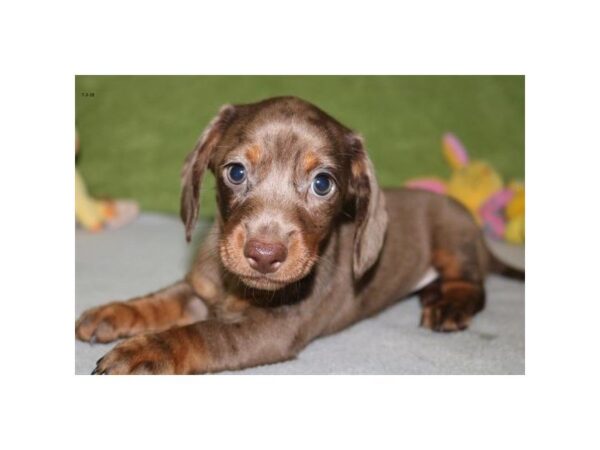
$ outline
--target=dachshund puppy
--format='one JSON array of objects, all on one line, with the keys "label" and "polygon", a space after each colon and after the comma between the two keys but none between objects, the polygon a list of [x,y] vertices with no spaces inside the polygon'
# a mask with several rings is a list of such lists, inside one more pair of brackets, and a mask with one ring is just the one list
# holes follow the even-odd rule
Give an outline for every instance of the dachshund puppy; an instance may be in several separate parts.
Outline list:
[{"label": "dachshund puppy", "polygon": [[84,312],[76,324],[76,337],[85,341],[107,342],[126,337],[98,362],[93,374],[195,374],[242,368],[292,359],[315,338],[333,333],[375,313],[419,289],[422,306],[420,325],[435,331],[449,332],[463,330],[485,305],[484,278],[487,271],[500,267],[485,247],[481,232],[467,210],[451,199],[423,191],[400,189],[380,190],[362,138],[313,105],[294,97],[279,97],[252,104],[224,106],[204,131],[191,154],[186,159],[182,173],[181,215],[189,242],[198,218],[200,188],[204,172],[209,168],[216,176],[218,211],[213,228],[206,238],[189,273],[183,280],[152,294],[121,302],[114,302]]}]

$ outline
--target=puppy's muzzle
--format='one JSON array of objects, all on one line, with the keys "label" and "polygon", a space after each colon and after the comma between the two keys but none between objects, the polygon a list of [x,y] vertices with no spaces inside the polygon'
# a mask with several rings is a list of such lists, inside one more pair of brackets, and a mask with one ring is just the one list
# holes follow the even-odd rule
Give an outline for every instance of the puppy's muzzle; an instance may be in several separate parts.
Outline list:
[{"label": "puppy's muzzle", "polygon": [[286,259],[287,257],[287,248],[283,244],[276,242],[269,242],[252,239],[247,241],[244,247],[244,255],[248,261],[249,265],[254,269],[264,274],[276,272]]}]

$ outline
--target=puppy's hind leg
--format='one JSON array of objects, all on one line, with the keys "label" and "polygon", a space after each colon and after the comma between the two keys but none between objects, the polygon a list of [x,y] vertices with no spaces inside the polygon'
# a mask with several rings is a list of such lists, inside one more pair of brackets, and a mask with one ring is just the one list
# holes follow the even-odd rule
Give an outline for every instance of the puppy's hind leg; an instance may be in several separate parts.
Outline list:
[{"label": "puppy's hind leg", "polygon": [[109,342],[119,338],[132,336],[143,333],[161,331],[176,326],[182,326],[205,319],[207,315],[207,309],[203,302],[195,294],[192,288],[187,281],[181,281],[157,292],[123,302],[114,302],[85,311],[76,323],[76,336],[79,340],[95,342]]},{"label": "puppy's hind leg", "polygon": [[463,330],[467,328],[475,314],[483,309],[485,302],[485,292],[483,283],[485,272],[485,253],[478,230],[468,230],[452,233],[444,232],[443,236],[436,239],[432,259],[432,264],[439,273],[439,279],[424,288],[420,293],[420,298],[422,307],[421,326],[437,331],[447,332]]}]

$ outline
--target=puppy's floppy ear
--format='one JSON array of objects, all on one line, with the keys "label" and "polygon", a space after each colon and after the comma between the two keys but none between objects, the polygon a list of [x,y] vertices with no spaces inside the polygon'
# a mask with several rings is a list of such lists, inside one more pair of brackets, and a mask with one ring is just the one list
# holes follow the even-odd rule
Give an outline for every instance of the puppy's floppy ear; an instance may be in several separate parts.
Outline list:
[{"label": "puppy's floppy ear", "polygon": [[199,209],[199,198],[202,179],[214,151],[227,128],[235,116],[236,111],[234,105],[225,105],[220,110],[218,114],[209,124],[203,132],[197,142],[192,152],[186,157],[181,174],[181,186],[182,190],[181,194],[180,215],[185,225],[186,235],[186,239],[189,243],[197,221]]},{"label": "puppy's floppy ear", "polygon": [[349,138],[352,157],[351,165],[352,173],[351,190],[354,194],[356,203],[355,208],[356,228],[354,242],[353,270],[355,279],[362,277],[373,265],[377,260],[383,246],[388,223],[388,215],[386,209],[384,196],[378,185],[375,175],[373,165],[366,152],[362,140],[359,136],[352,134]]}]

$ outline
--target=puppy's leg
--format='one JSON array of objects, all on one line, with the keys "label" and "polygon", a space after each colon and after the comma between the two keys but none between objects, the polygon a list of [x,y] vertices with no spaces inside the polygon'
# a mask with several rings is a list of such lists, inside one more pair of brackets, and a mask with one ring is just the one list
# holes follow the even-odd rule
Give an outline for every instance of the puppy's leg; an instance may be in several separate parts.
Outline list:
[{"label": "puppy's leg", "polygon": [[114,302],[85,311],[76,323],[76,338],[85,341],[109,342],[119,338],[132,336],[140,333],[161,331],[174,326],[181,326],[203,320],[207,314],[206,306],[194,293],[191,286],[185,281],[180,281],[166,288],[154,293],[122,302]]},{"label": "puppy's leg", "polygon": [[211,319],[206,321],[179,328],[173,328],[159,333],[141,335],[125,340],[99,360],[93,374],[188,374],[213,372],[238,369],[290,359],[306,344],[297,332],[297,320],[290,320],[267,313],[260,312],[238,323],[226,323]]},{"label": "puppy's leg", "polygon": [[420,296],[422,307],[421,326],[437,331],[457,331],[466,329],[474,315],[484,308],[485,294],[483,283],[484,275],[484,254],[477,234],[470,238],[466,232],[466,236],[458,234],[454,236],[446,236],[434,250],[432,263],[440,275],[439,279],[429,285],[421,291]]}]

